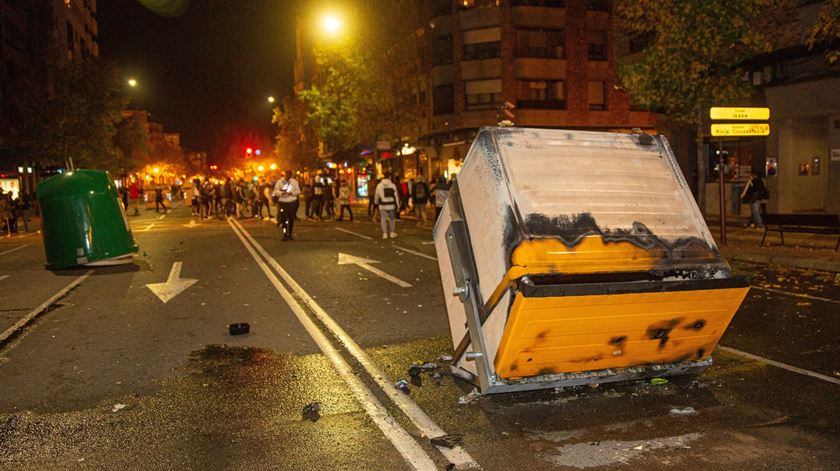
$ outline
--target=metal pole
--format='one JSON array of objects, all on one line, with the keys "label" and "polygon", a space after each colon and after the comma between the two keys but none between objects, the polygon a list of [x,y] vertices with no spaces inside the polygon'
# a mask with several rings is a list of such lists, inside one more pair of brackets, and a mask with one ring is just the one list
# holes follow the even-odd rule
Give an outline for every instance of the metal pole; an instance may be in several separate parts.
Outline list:
[{"label": "metal pole", "polygon": [[720,243],[724,246],[726,243],[726,230],[725,215],[726,217],[725,200],[724,165],[723,138],[721,138],[719,142],[719,172],[718,170],[719,182],[720,218]]}]

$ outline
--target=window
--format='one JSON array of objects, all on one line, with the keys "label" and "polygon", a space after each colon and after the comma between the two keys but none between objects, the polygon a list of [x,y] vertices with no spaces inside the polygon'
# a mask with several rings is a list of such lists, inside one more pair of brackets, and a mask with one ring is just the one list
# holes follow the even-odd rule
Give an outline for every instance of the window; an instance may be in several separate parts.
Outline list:
[{"label": "window", "polygon": [[532,80],[532,81],[519,81],[519,90],[517,102],[517,106],[521,108],[556,109],[566,109],[565,82],[561,80]]},{"label": "window", "polygon": [[450,34],[446,36],[434,39],[432,49],[432,57],[433,65],[443,65],[452,64],[453,60],[453,55],[452,38]]},{"label": "window", "polygon": [[433,112],[434,116],[454,113],[454,89],[453,85],[440,85],[433,88]]},{"label": "window", "polygon": [[603,110],[607,109],[606,98],[606,83],[602,81],[589,81],[588,84],[589,110]]},{"label": "window", "polygon": [[463,34],[464,50],[464,60],[475,60],[493,58],[497,58],[501,56],[501,32],[499,27],[494,28],[489,28],[466,31]]},{"label": "window", "polygon": [[527,6],[550,7],[564,7],[564,0],[513,0],[513,6]]},{"label": "window", "polygon": [[564,45],[565,39],[563,30],[517,30],[517,57],[564,58]]},{"label": "window", "polygon": [[588,37],[588,59],[591,60],[603,61],[607,60],[607,34],[603,31],[589,31],[587,35]]},{"label": "window", "polygon": [[497,106],[502,102],[501,98],[502,84],[501,79],[492,79],[490,80],[482,80],[466,82],[466,110],[472,110],[491,109]]},{"label": "window", "polygon": [[459,5],[460,9],[464,10],[471,9],[477,7],[499,7],[499,0],[460,0]]},{"label": "window", "polygon": [[603,12],[609,11],[609,2],[606,0],[587,0],[586,4],[587,10],[594,11],[605,11]]}]

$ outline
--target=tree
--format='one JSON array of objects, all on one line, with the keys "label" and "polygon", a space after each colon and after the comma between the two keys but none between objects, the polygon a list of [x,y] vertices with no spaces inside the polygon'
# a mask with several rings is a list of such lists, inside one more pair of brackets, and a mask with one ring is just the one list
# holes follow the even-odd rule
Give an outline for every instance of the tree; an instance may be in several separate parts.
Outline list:
[{"label": "tree", "polygon": [[127,172],[135,170],[142,165],[148,163],[149,145],[149,133],[139,120],[128,117],[119,122],[116,128],[116,132],[114,138],[114,143],[120,154],[121,158],[117,166]]},{"label": "tree", "polygon": [[308,110],[306,104],[295,96],[284,97],[280,105],[273,110],[272,122],[278,126],[278,132],[275,138],[275,153],[286,161],[280,163],[285,167],[293,168],[315,167],[317,159],[317,141],[313,128],[307,125],[308,119]]},{"label": "tree", "polygon": [[96,63],[86,62],[60,66],[50,65],[36,77],[31,77],[24,83],[20,101],[21,125],[12,130],[5,142],[5,152],[15,156],[19,162],[31,162],[39,165],[64,163],[68,159],[72,158],[76,166],[114,170],[119,165],[113,138],[116,133],[116,125],[121,119],[121,111],[127,102],[114,71]]},{"label": "tree", "polygon": [[631,94],[637,103],[662,112],[672,119],[697,126],[698,205],[704,208],[705,165],[702,150],[702,119],[710,106],[731,103],[748,97],[751,91],[750,84],[743,79],[742,64],[756,54],[770,50],[770,42],[762,30],[760,16],[765,9],[776,6],[779,0],[623,0],[617,4],[616,12],[624,28],[631,34],[655,33],[655,40],[642,52],[640,60],[617,68],[622,84]]},{"label": "tree", "polygon": [[826,0],[824,5],[817,20],[809,32],[806,42],[807,46],[812,49],[823,42],[827,48],[825,55],[826,59],[829,65],[837,63],[840,59],[840,0]]}]

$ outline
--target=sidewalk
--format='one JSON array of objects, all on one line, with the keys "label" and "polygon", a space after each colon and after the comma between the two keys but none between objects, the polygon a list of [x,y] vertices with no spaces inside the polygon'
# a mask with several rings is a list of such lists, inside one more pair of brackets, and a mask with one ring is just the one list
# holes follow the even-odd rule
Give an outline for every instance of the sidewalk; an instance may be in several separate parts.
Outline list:
[{"label": "sidewalk", "polygon": [[834,248],[837,241],[837,236],[812,234],[785,233],[785,243],[783,247],[778,232],[768,232],[764,247],[760,246],[760,241],[764,233],[764,229],[752,229],[733,224],[727,224],[727,245],[719,244],[720,228],[718,224],[709,222],[709,229],[716,241],[721,252],[728,260],[783,265],[807,269],[815,269],[834,272],[840,272],[840,252],[835,252]]}]

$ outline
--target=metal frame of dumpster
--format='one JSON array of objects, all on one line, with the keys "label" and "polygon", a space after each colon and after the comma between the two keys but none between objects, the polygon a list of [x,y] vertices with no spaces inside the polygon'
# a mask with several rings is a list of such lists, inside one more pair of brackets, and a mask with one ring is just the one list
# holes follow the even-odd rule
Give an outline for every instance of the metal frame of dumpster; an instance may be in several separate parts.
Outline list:
[{"label": "metal frame of dumpster", "polygon": [[[709,357],[700,361],[689,361],[597,370],[574,373],[558,373],[534,376],[513,380],[504,380],[494,373],[489,359],[484,353],[486,349],[482,327],[485,321],[496,311],[501,295],[486,301],[480,291],[477,272],[470,243],[469,230],[464,219],[458,186],[456,181],[450,190],[447,202],[453,219],[444,233],[457,286],[452,294],[459,297],[464,306],[469,332],[456,347],[451,364],[452,374],[478,385],[483,394],[501,393],[560,387],[570,387],[588,384],[627,381],[656,376],[667,376],[699,373],[712,364],[713,360]],[[744,278],[733,278],[717,280],[698,280],[695,287],[692,282],[678,283],[680,289],[704,289],[710,284],[716,287],[741,287],[747,284]],[[477,375],[457,366],[458,361],[465,356],[476,365]],[[600,284],[594,288],[601,292],[622,293],[621,282],[607,286]],[[647,290],[663,289],[662,282],[654,282],[633,289]],[[574,289],[572,284],[564,289]],[[473,350],[465,351],[471,345]],[[651,285],[660,285],[654,289]]]}]

